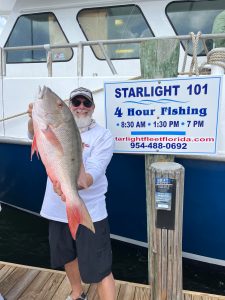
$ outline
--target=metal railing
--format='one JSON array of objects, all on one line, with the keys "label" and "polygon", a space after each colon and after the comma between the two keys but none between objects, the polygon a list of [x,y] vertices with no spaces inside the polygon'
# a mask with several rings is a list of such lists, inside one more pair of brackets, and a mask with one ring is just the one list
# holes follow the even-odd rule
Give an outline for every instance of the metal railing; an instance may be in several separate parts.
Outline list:
[{"label": "metal railing", "polygon": [[[52,75],[52,63],[53,65],[52,56],[52,50],[62,48],[77,48],[77,76],[83,76],[84,60],[84,47],[98,46],[111,71],[113,75],[118,74],[105,48],[106,45],[125,44],[136,43],[140,44],[140,43],[152,40],[162,40],[177,39],[183,41],[192,40],[192,35],[181,35],[179,36],[170,36],[154,37],[142,38],[120,39],[108,40],[86,41],[81,41],[77,43],[73,43],[53,45],[49,44],[32,46],[7,47],[2,48],[0,52],[2,52],[1,62],[0,65],[2,65],[2,75],[6,77],[6,69],[7,61],[6,63],[7,52],[15,51],[32,50],[46,50],[46,61],[48,72],[48,76],[51,77]],[[202,42],[204,47],[206,41],[210,39],[225,39],[225,33],[223,34],[201,34],[199,38],[199,42]]]},{"label": "metal railing", "polygon": [[[113,64],[106,51],[105,46],[108,45],[119,44],[140,43],[152,40],[178,39],[181,41],[185,41],[190,40],[191,42],[193,36],[189,35],[182,35],[180,36],[172,36],[154,37],[146,38],[124,39],[106,40],[90,41],[86,41],[75,43],[52,45],[49,44],[34,46],[8,47],[0,48],[0,75],[6,76],[6,53],[10,51],[35,50],[46,50],[46,63],[48,71],[48,76],[52,77],[52,50],[60,48],[77,48],[77,76],[83,76],[84,56],[84,48],[98,45],[113,75],[117,74],[116,70]],[[193,158],[198,159],[203,159],[215,161],[225,161],[225,155],[208,155],[207,157],[202,155],[197,155],[193,156],[189,155],[183,156],[183,155],[179,157]],[[26,139],[17,138],[9,137],[0,137],[0,143],[27,144],[32,143]],[[206,41],[212,39],[225,39],[225,33],[223,34],[204,34],[200,35],[199,39],[203,44],[203,48]],[[0,122],[28,113],[26,112],[16,115],[0,120]],[[103,89],[100,89],[92,92],[97,92]],[[140,79],[140,77],[136,78],[130,78],[133,79]]]}]

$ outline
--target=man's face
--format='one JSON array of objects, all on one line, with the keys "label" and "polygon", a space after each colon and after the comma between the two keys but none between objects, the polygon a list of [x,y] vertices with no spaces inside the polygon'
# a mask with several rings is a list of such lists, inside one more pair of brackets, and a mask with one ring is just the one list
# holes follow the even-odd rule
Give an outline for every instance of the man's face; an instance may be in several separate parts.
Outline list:
[{"label": "man's face", "polygon": [[84,127],[89,125],[94,111],[95,107],[94,103],[87,99],[81,96],[77,96],[77,97],[71,100],[70,105],[71,112],[73,113],[75,120],[77,123],[78,127]]}]

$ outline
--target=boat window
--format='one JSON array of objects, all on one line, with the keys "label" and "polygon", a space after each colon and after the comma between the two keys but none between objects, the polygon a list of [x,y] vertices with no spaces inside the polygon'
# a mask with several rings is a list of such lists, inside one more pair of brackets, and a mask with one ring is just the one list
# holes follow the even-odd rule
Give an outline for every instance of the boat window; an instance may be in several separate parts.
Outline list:
[{"label": "boat window", "polygon": [[[130,5],[126,6],[121,6],[107,7],[95,9],[84,9],[79,12],[77,18],[81,28],[86,36],[87,40],[101,40],[122,39],[146,37],[152,37],[153,34],[150,28],[139,7],[135,5]],[[106,53],[110,59],[133,58],[139,58],[139,43],[132,43],[128,44],[122,43],[121,44],[105,45]],[[105,59],[98,45],[91,47],[98,59]]]},{"label": "boat window", "polygon": [[[40,14],[24,15],[18,18],[16,23],[13,29],[5,46],[7,47],[28,46],[40,45],[49,44],[53,45],[58,44],[67,44],[68,42],[55,16],[51,13],[44,13]],[[46,53],[45,49],[36,50],[29,50],[7,51],[7,63],[35,62],[46,62]],[[71,48],[58,48],[52,50],[52,60],[56,62],[57,61],[67,61],[71,58],[73,53]]]},{"label": "boat window", "polygon": [[[192,1],[172,2],[167,6],[166,11],[168,17],[177,35],[186,35],[192,32],[196,33],[200,31],[205,34],[216,33],[225,33],[225,0],[216,0],[212,1],[206,0],[204,1]],[[218,39],[213,41],[212,39],[205,42],[209,51],[214,47],[225,47],[225,40]],[[205,55],[204,47],[203,47],[202,43],[199,43],[198,50],[198,55]],[[192,49],[191,44],[187,53],[192,54]]]}]

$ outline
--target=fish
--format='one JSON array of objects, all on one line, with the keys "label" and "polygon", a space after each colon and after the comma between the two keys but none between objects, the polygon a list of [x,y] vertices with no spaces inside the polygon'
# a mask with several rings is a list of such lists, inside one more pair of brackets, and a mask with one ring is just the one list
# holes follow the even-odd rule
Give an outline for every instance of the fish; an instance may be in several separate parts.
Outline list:
[{"label": "fish", "polygon": [[83,148],[79,130],[72,113],[64,101],[48,87],[44,86],[41,89],[39,86],[39,92],[38,99],[33,103],[32,118],[33,119],[34,135],[31,151],[31,158],[35,152],[39,154],[44,165],[48,176],[52,182],[58,182],[65,197],[67,217],[70,231],[73,239],[76,239],[76,235],[79,224],[84,225],[94,233],[95,231],[93,223],[85,204],[78,194],[77,183],[80,173],[83,169],[81,168],[82,160],[82,154]]}]

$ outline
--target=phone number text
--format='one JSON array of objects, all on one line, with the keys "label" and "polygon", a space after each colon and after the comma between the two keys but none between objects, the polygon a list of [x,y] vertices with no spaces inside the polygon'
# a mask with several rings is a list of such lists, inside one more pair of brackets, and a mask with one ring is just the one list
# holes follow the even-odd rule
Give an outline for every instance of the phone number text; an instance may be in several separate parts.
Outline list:
[{"label": "phone number text", "polygon": [[147,143],[133,142],[129,144],[132,149],[136,148],[135,149],[141,148],[146,149],[144,148],[153,149],[187,149],[187,143]]}]

